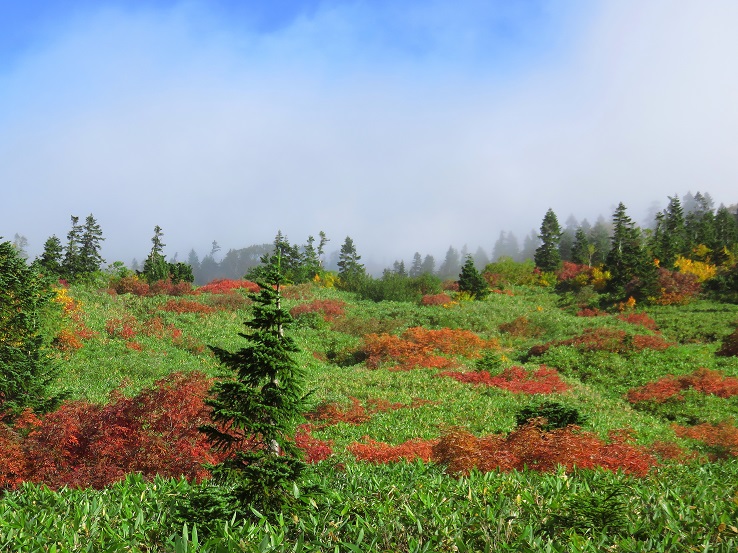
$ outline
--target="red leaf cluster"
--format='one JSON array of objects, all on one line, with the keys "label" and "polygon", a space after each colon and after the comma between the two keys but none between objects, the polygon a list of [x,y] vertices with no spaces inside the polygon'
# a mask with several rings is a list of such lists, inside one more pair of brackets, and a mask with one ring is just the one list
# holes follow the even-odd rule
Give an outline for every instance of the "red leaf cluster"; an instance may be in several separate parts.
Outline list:
[{"label": "red leaf cluster", "polygon": [[607,328],[591,328],[585,330],[582,334],[571,339],[555,341],[532,347],[529,351],[529,355],[535,356],[544,354],[550,347],[561,346],[571,346],[580,351],[603,351],[615,353],[624,353],[641,351],[647,349],[662,351],[673,345],[665,340],[660,336],[640,335],[631,335],[622,330]]},{"label": "red leaf cluster", "polygon": [[431,401],[415,398],[410,405],[388,401],[384,399],[368,398],[365,406],[356,398],[350,397],[351,405],[346,407],[334,402],[327,402],[319,404],[315,409],[305,415],[307,420],[317,423],[318,429],[343,422],[344,423],[357,425],[369,420],[371,416],[377,413],[406,408],[413,408],[432,403]]},{"label": "red leaf cluster", "polygon": [[196,301],[184,299],[171,299],[159,307],[159,309],[170,312],[174,312],[180,314],[188,313],[211,314],[215,312],[215,308]]},{"label": "red leaf cluster", "polygon": [[641,326],[649,330],[656,331],[657,329],[657,325],[654,319],[653,319],[645,313],[644,312],[640,313],[624,313],[617,316],[618,319],[623,321],[634,325]]},{"label": "red leaf cluster", "polygon": [[137,330],[138,322],[135,317],[129,314],[125,314],[122,318],[112,318],[106,321],[105,330],[109,337],[114,338],[121,338],[127,340],[133,339],[137,334]]},{"label": "red leaf cluster", "polygon": [[432,306],[445,305],[450,304],[452,300],[448,295],[444,293],[438,294],[430,294],[422,296],[421,301],[421,305],[426,306]]},{"label": "red leaf cluster", "polygon": [[630,390],[627,394],[628,401],[632,403],[647,401],[662,403],[670,399],[683,400],[682,391],[690,389],[709,395],[725,398],[738,395],[738,377],[726,377],[723,373],[705,368],[701,368],[690,374],[676,377],[671,375],[666,376],[658,380]]},{"label": "red leaf cluster", "polygon": [[608,313],[598,308],[584,308],[577,312],[576,316],[583,317],[591,317],[604,316],[608,316]]},{"label": "red leaf cluster", "polygon": [[387,363],[393,363],[396,370],[409,370],[416,367],[435,368],[446,368],[453,364],[453,360],[438,354],[478,357],[481,350],[496,347],[498,342],[492,340],[486,341],[480,338],[470,331],[457,329],[447,329],[430,330],[422,327],[413,327],[406,330],[401,337],[388,334],[369,334],[364,337],[362,348],[367,357],[366,363],[368,367],[375,368]]},{"label": "red leaf cluster", "polygon": [[308,424],[304,424],[299,426],[295,435],[295,445],[304,452],[304,460],[308,463],[316,463],[324,460],[330,457],[333,453],[332,447],[334,442],[327,440],[321,440],[312,436],[312,427]]},{"label": "red leaf cluster", "polygon": [[560,281],[567,281],[573,279],[582,274],[591,275],[592,267],[588,265],[578,264],[567,261],[563,261],[560,269],[556,272],[557,280]]},{"label": "red leaf cluster", "polygon": [[160,475],[198,480],[209,476],[201,464],[218,462],[219,458],[197,427],[209,421],[208,410],[203,401],[211,384],[211,380],[200,373],[174,373],[133,397],[125,397],[119,392],[113,392],[109,405],[101,406],[82,401],[66,402],[56,411],[38,419],[19,422],[12,430],[7,427],[0,428],[0,485],[13,488],[22,481],[43,483],[54,489],[63,486],[100,488],[125,477],[127,473],[137,472],[147,476]]},{"label": "red leaf cluster", "polygon": [[244,289],[252,293],[258,293],[260,289],[257,283],[246,280],[224,279],[216,279],[207,284],[204,285],[197,288],[195,293],[200,294],[200,293],[223,294],[238,289]]},{"label": "red leaf cluster", "polygon": [[187,295],[192,293],[192,285],[187,282],[172,283],[171,279],[167,278],[153,282],[149,286],[149,295],[159,295],[178,296]]},{"label": "red leaf cluster", "polygon": [[363,443],[357,442],[349,445],[347,449],[358,460],[381,464],[403,460],[411,460],[420,459],[427,462],[432,460],[433,452],[433,448],[437,441],[431,440],[413,439],[398,445],[392,445],[382,442],[378,442],[366,436],[361,439]]},{"label": "red leaf cluster", "polygon": [[541,394],[560,393],[570,389],[569,385],[561,380],[559,373],[555,369],[542,365],[537,369],[531,372],[520,366],[508,367],[497,376],[493,376],[487,371],[461,372],[450,371],[444,372],[439,375],[453,378],[460,382],[495,387],[507,390],[514,393]]},{"label": "red leaf cluster", "polygon": [[670,271],[663,268],[659,268],[658,279],[658,284],[660,291],[659,297],[654,300],[655,303],[663,305],[683,305],[688,303],[701,291],[701,285],[697,276],[693,274],[676,271]]},{"label": "red leaf cluster", "polygon": [[717,424],[705,423],[690,427],[686,427],[678,425],[673,425],[675,432],[678,437],[691,439],[699,441],[710,447],[713,450],[707,455],[713,460],[721,459],[738,456],[738,429],[730,421],[724,421]]},{"label": "red leaf cluster", "polygon": [[573,426],[545,431],[540,426],[541,421],[535,419],[505,436],[494,435],[478,438],[463,430],[454,430],[443,436],[433,448],[433,460],[447,465],[452,473],[467,474],[474,468],[485,472],[497,470],[507,471],[528,468],[544,472],[554,471],[560,465],[567,469],[600,467],[613,471],[620,471],[639,476],[645,476],[650,468],[656,464],[656,459],[643,448],[633,444],[628,433],[612,433],[608,442],[604,442],[595,434],[583,431],[579,427]]},{"label": "red leaf cluster", "polygon": [[339,300],[326,299],[322,300],[315,300],[311,302],[297,305],[290,310],[291,316],[296,319],[303,315],[310,313],[321,313],[323,317],[326,321],[335,319],[344,315],[345,302]]}]

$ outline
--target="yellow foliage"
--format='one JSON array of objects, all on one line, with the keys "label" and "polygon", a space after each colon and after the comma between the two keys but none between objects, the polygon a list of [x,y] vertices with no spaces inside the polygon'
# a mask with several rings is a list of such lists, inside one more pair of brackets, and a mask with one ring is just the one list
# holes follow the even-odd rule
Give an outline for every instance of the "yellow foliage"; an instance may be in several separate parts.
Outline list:
[{"label": "yellow foliage", "polygon": [[335,273],[327,272],[320,274],[316,274],[313,280],[314,283],[319,285],[325,288],[335,288],[336,285],[339,279]]},{"label": "yellow foliage", "polygon": [[606,287],[607,283],[611,277],[610,271],[604,270],[599,267],[594,267],[592,270],[591,280],[591,284],[596,291],[602,291]]},{"label": "yellow foliage", "polygon": [[56,295],[53,299],[54,302],[62,306],[65,313],[69,313],[75,311],[80,307],[80,303],[75,300],[69,296],[67,288],[61,287],[54,289]]},{"label": "yellow foliage", "polygon": [[680,272],[695,275],[699,282],[703,282],[715,276],[717,272],[717,266],[705,262],[692,260],[679,256],[674,263],[675,266]]}]

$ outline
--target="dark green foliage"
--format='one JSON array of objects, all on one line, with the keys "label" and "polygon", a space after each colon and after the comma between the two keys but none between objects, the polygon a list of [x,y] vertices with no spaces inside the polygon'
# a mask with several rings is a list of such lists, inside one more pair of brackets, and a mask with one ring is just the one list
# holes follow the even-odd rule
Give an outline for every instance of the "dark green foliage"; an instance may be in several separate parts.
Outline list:
[{"label": "dark green foliage", "polygon": [[47,340],[42,331],[44,313],[49,310],[53,293],[47,286],[46,281],[33,266],[28,267],[11,243],[0,241],[0,419],[11,419],[26,407],[41,412],[50,410],[58,404],[60,396],[49,396],[49,388],[56,378],[59,369],[50,359],[45,349]]},{"label": "dark green foliage", "polygon": [[181,262],[175,263],[168,263],[168,267],[169,275],[173,284],[183,282],[194,283],[194,276],[192,268],[189,264]]},{"label": "dark green foliage", "polygon": [[361,299],[367,299],[377,302],[386,301],[409,302],[418,302],[423,295],[441,293],[441,281],[439,277],[429,273],[424,273],[416,277],[411,277],[389,270],[385,270],[381,278],[377,279],[367,276],[363,278],[360,286],[356,291]]},{"label": "dark green foliage", "polygon": [[594,245],[590,243],[586,233],[582,227],[576,229],[574,236],[574,239],[571,250],[571,261],[578,264],[585,265],[591,265],[594,252]]},{"label": "dark green foliage", "polygon": [[353,240],[347,236],[340,250],[338,265],[339,270],[338,273],[340,280],[340,287],[346,290],[352,291],[356,291],[361,288],[363,282],[366,278],[366,274],[364,266],[359,262],[361,258],[357,253]]},{"label": "dark green foliage", "polygon": [[292,319],[288,311],[282,307],[281,289],[286,280],[281,271],[279,252],[265,266],[264,281],[259,283],[260,293],[249,295],[254,302],[253,319],[245,323],[249,331],[239,334],[248,344],[234,353],[217,347],[210,347],[222,365],[233,373],[233,378],[219,380],[211,390],[211,397],[206,403],[212,407],[212,424],[202,428],[211,443],[217,448],[228,452],[228,458],[211,469],[215,480],[230,488],[229,493],[245,508],[249,505],[264,513],[275,513],[292,498],[292,487],[305,467],[293,441],[295,426],[305,409],[302,391],[303,371],[293,357],[298,350],[294,341],[283,332]]},{"label": "dark green foliage", "polygon": [[660,260],[660,266],[669,269],[673,269],[677,256],[686,254],[691,247],[687,237],[687,230],[685,226],[683,210],[679,199],[676,195],[669,198],[669,206],[663,211],[658,213],[656,217],[656,226],[651,241],[651,248],[654,256]]},{"label": "dark green foliage", "polygon": [[104,261],[100,253],[101,243],[104,239],[102,235],[102,230],[92,214],[86,217],[80,240],[80,247],[79,251],[80,259],[80,266],[83,273],[92,273],[98,271],[101,265]]},{"label": "dark green foliage", "polygon": [[72,227],[67,235],[67,244],[65,248],[62,264],[63,277],[72,281],[84,270],[80,249],[81,242],[82,238],[83,228],[79,223],[79,217],[71,216],[71,223]]},{"label": "dark green foliage", "polygon": [[552,209],[549,209],[543,219],[538,237],[541,241],[540,246],[536,249],[534,257],[535,264],[541,271],[548,272],[552,272],[556,270],[561,263],[561,256],[559,250],[559,244],[562,236],[562,232],[556,216]]},{"label": "dark green foliage", "polygon": [[648,251],[644,248],[640,230],[627,214],[625,205],[620,202],[613,216],[613,234],[611,242],[611,247],[605,262],[606,269],[610,271],[611,277],[607,285],[607,290],[615,301],[625,299],[631,296],[640,302],[656,295],[657,287],[658,269]]},{"label": "dark green foliage", "polygon": [[42,255],[38,258],[37,263],[44,275],[53,278],[59,278],[62,274],[62,261],[63,247],[57,235],[53,235],[47,239],[44,245],[44,249]]},{"label": "dark green foliage", "polygon": [[581,426],[586,421],[586,417],[582,416],[576,408],[566,406],[560,403],[552,401],[545,401],[545,402],[527,407],[520,410],[515,417],[517,426],[523,426],[532,419],[537,418],[544,418],[547,422],[541,427],[546,430],[551,430],[557,428],[564,428],[570,425],[576,425]]},{"label": "dark green foliage", "polygon": [[144,263],[143,274],[146,280],[150,283],[169,278],[169,266],[162,252],[165,245],[162,241],[163,232],[160,226],[156,225],[154,229],[154,235],[152,238],[152,248],[147,258]]},{"label": "dark green foliage", "polygon": [[468,255],[461,271],[458,282],[459,286],[459,291],[469,293],[476,299],[480,300],[485,298],[490,292],[488,283],[475,267],[473,258]]}]

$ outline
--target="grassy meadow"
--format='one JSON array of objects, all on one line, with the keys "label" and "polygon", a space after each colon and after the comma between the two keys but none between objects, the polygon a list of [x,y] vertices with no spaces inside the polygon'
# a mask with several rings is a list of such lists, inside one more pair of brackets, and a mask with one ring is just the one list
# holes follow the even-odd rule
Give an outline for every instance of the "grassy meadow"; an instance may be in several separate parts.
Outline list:
[{"label": "grassy meadow", "polygon": [[[177,506],[192,488],[209,484],[131,474],[101,489],[24,483],[0,496],[0,551],[646,551],[738,551],[738,435],[733,422],[738,416],[738,357],[715,355],[738,324],[738,306],[701,300],[678,306],[630,306],[586,316],[560,303],[560,297],[546,287],[509,286],[479,302],[453,297],[441,305],[361,300],[346,292],[307,283],[285,289],[285,304],[296,316],[288,331],[301,350],[296,356],[305,372],[305,390],[311,392],[310,437],[331,450],[310,466],[295,496],[295,509],[276,521],[260,515],[205,527],[177,518]],[[104,405],[120,395],[133,397],[174,373],[200,373],[213,379],[224,375],[207,345],[234,351],[242,346],[243,322],[250,317],[250,303],[244,290],[178,296],[117,294],[90,285],[74,286],[63,294],[64,314],[54,356],[63,369],[55,389],[67,393],[67,401]],[[547,400],[578,414],[578,427],[548,432],[519,420],[521,411],[535,411]],[[618,447],[602,446],[605,468],[578,466],[592,447],[613,443]],[[443,436],[457,436],[446,445],[447,463],[427,454]],[[569,466],[560,466],[558,459],[574,459]]]}]

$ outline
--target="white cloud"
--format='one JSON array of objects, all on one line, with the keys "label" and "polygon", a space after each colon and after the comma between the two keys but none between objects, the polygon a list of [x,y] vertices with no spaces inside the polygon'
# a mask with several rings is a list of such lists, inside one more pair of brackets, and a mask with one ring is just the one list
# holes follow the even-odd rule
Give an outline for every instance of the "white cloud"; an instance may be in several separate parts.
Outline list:
[{"label": "white cloud", "polygon": [[[453,19],[440,1],[438,11],[406,11],[402,23],[388,24],[388,15],[353,7],[335,8],[297,19],[293,24],[266,35],[224,27],[191,4],[168,13],[105,11],[80,20],[0,79],[7,107],[0,109],[0,179],[10,190],[2,207],[1,235],[26,234],[36,250],[51,233],[66,234],[70,215],[95,214],[107,238],[103,254],[111,260],[146,256],[155,224],[163,226],[168,253],[184,257],[191,246],[205,254],[214,238],[225,249],[270,241],[279,228],[297,243],[325,229],[335,248],[350,234],[364,258],[410,259],[414,251],[434,254],[439,262],[449,245],[491,248],[501,230],[515,230],[521,240],[551,206],[563,221],[571,214],[593,221],[623,200],[637,219],[654,200],[666,203],[666,195],[701,190],[726,203],[734,202],[738,133],[738,78],[731,68],[738,50],[735,32],[737,3],[665,2],[606,1],[584,18],[551,17],[563,29],[549,30],[557,52],[511,52],[518,69],[493,61],[526,36],[494,43],[462,12]],[[400,25],[413,26],[417,43],[394,45],[384,42]]]}]

